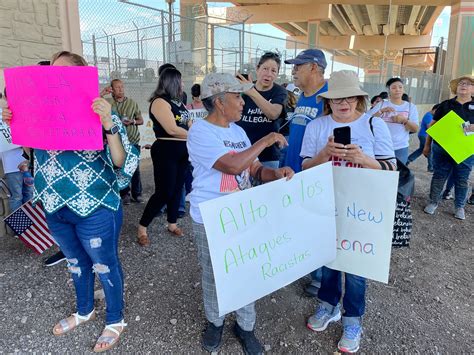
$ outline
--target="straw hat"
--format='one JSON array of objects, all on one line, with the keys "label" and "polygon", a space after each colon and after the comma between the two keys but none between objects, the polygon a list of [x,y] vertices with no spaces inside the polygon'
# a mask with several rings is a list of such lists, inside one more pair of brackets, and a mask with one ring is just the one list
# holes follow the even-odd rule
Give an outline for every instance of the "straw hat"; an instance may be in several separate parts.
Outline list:
[{"label": "straw hat", "polygon": [[464,75],[460,77],[452,80],[450,82],[450,87],[452,94],[456,95],[458,83],[462,80],[465,79],[467,79],[471,81],[471,84],[474,84],[474,76],[470,75]]},{"label": "straw hat", "polygon": [[356,72],[349,70],[340,70],[332,73],[328,81],[328,91],[320,94],[318,96],[328,99],[344,98],[348,97],[359,96],[368,96],[368,93],[360,89],[360,83]]}]

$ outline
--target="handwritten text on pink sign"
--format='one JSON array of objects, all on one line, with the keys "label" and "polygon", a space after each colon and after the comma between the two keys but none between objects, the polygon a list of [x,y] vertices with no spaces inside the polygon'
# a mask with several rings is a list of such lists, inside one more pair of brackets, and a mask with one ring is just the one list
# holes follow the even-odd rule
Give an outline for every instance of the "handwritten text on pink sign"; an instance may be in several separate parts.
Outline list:
[{"label": "handwritten text on pink sign", "polygon": [[57,66],[30,66],[26,67],[7,68],[4,72],[8,98],[8,104],[13,114],[11,122],[12,143],[28,147],[51,150],[99,150],[103,149],[102,129],[99,116],[93,112],[91,107],[93,100],[99,96],[98,72],[96,67],[76,66],[67,67]]}]

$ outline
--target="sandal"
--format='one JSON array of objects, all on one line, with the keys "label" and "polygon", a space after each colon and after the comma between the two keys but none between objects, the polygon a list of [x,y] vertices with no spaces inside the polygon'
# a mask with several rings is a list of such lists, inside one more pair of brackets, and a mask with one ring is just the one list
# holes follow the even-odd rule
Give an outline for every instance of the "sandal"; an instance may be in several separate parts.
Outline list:
[{"label": "sandal", "polygon": [[[110,349],[118,343],[121,334],[124,330],[127,325],[122,319],[120,322],[108,325],[104,329],[103,334],[107,331],[114,333],[116,336],[105,335],[101,335],[98,339],[93,349],[94,352],[102,352],[106,351]],[[99,347],[99,345],[104,343],[107,345],[103,347]],[[116,327],[121,327],[121,329],[117,331]]]},{"label": "sandal", "polygon": [[142,246],[148,246],[150,245],[150,241],[147,234],[146,227],[139,225],[138,229],[137,240],[138,244]]},{"label": "sandal", "polygon": [[139,234],[137,237],[137,241],[139,245],[144,246],[148,246],[150,245],[150,241],[147,234]]},{"label": "sandal", "polygon": [[[61,320],[61,321],[54,326],[52,331],[55,336],[56,334],[56,336],[65,334],[77,327],[77,326],[90,320],[94,320],[95,318],[95,310],[93,309],[88,315],[84,316],[79,315],[78,313],[74,313],[69,317]],[[75,325],[71,326],[68,320],[71,317],[74,317],[74,324]],[[60,331],[56,330],[56,329],[59,325],[60,327]]]},{"label": "sandal", "polygon": [[184,235],[183,231],[178,227],[177,226],[174,230],[170,230],[168,227],[167,230],[168,232],[177,237],[183,237]]}]

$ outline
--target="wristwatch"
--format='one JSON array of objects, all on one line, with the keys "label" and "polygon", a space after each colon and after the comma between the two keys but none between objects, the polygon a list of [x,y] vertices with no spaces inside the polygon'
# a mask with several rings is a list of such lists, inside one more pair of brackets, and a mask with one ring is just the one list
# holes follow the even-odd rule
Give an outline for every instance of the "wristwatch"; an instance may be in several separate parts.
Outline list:
[{"label": "wristwatch", "polygon": [[112,135],[113,135],[119,132],[119,126],[118,126],[114,124],[109,130],[104,129],[105,134]]}]

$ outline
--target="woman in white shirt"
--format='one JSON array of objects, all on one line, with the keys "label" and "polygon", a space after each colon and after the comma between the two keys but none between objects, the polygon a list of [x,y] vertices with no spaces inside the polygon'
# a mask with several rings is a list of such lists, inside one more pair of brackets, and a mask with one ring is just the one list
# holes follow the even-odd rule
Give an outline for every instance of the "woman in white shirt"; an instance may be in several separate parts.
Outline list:
[{"label": "woman in white shirt", "polygon": [[413,133],[418,131],[418,113],[415,105],[402,99],[404,92],[404,86],[401,78],[392,78],[387,81],[386,86],[388,90],[389,94],[388,100],[384,100],[368,111],[368,115],[380,117],[385,121],[389,129],[393,143],[393,148],[395,152],[395,156],[402,162],[406,164],[408,157],[409,137],[409,133]]},{"label": "woman in white shirt", "polygon": [[[303,140],[301,153],[303,170],[322,164],[328,161],[332,161],[334,166],[338,166],[384,170],[396,170],[396,164],[389,130],[380,118],[365,114],[368,94],[360,89],[357,75],[354,71],[343,70],[331,74],[328,84],[329,90],[318,95],[324,99],[324,110],[325,115],[314,120],[308,124]],[[342,302],[344,310],[342,317],[343,334],[338,344],[338,349],[343,352],[356,352],[359,348],[362,331],[361,319],[365,311],[365,298],[366,282],[365,278],[345,272],[345,291]],[[323,266],[321,285],[318,294],[319,304],[314,315],[308,318],[307,327],[314,331],[324,331],[330,322],[338,321],[341,317],[340,300],[342,293],[342,272]],[[335,142],[334,130],[343,127],[350,127],[344,128],[347,133],[345,138],[351,142],[339,143]]]},{"label": "woman in white shirt", "polygon": [[[276,169],[264,167],[257,157],[263,150],[276,144],[281,147],[287,144],[282,134],[272,132],[261,138],[252,145],[244,130],[235,123],[241,119],[244,103],[240,93],[251,90],[252,84],[240,82],[230,74],[220,74],[215,73],[205,76],[202,85],[202,97],[204,106],[209,113],[207,117],[194,123],[189,130],[187,145],[193,169],[193,182],[190,203],[190,213],[193,220],[193,232],[198,249],[198,254],[202,272],[202,285],[204,308],[208,324],[202,336],[202,347],[209,352],[217,351],[221,344],[225,316],[219,316],[216,289],[206,233],[199,207],[199,203],[252,187],[251,178],[266,182],[286,177],[291,178],[294,173],[292,169],[287,167]],[[256,319],[255,302],[237,310],[234,331],[242,345],[246,354],[260,354],[264,351],[261,342],[255,337],[254,328]]]}]

